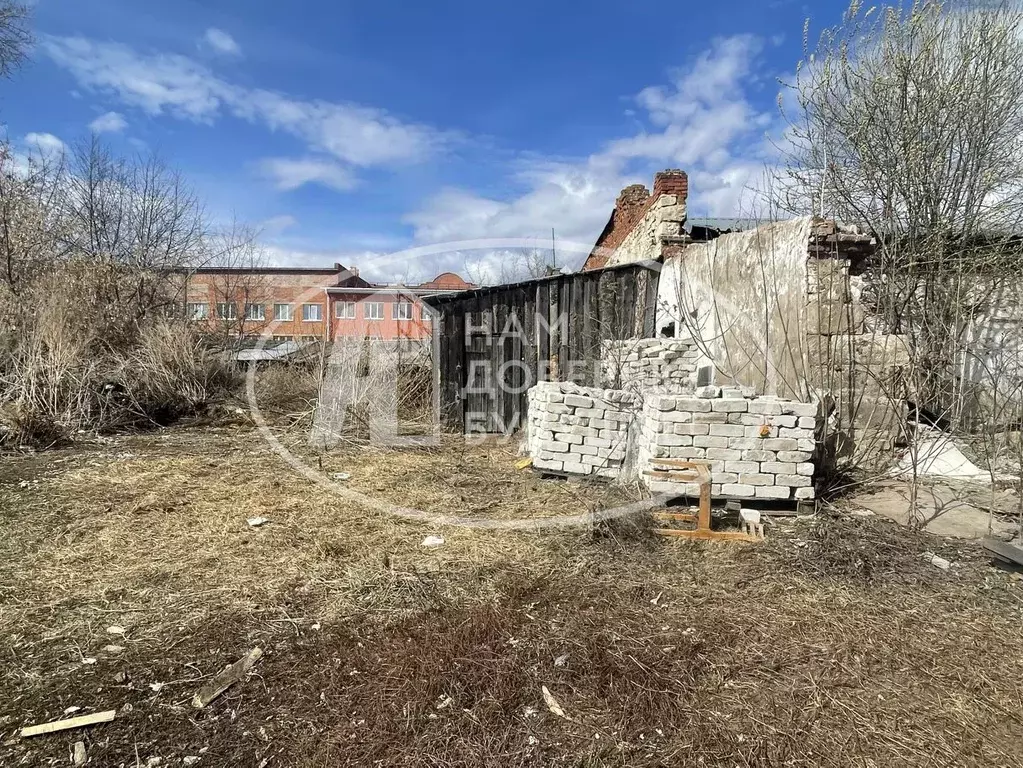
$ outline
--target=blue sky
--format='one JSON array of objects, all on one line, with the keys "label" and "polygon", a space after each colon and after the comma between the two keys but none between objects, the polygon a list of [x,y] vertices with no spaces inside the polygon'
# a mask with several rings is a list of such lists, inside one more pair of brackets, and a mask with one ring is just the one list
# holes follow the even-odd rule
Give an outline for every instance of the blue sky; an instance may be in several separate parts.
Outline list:
[{"label": "blue sky", "polygon": [[14,143],[42,145],[76,142],[96,130],[120,152],[155,150],[189,177],[217,222],[239,219],[259,225],[273,261],[283,264],[353,263],[375,277],[427,278],[444,268],[460,269],[465,255],[431,255],[408,267],[384,256],[406,248],[474,238],[532,238],[545,247],[553,226],[561,243],[593,244],[622,185],[651,182],[655,170],[678,166],[690,172],[690,216],[739,214],[745,181],[772,159],[766,135],[778,129],[776,77],[792,71],[800,55],[803,20],[809,16],[815,29],[839,21],[846,3],[829,0],[720,0],[716,2],[536,2],[501,3],[316,0],[37,0],[34,6],[37,43],[29,65],[0,87],[0,114]]}]

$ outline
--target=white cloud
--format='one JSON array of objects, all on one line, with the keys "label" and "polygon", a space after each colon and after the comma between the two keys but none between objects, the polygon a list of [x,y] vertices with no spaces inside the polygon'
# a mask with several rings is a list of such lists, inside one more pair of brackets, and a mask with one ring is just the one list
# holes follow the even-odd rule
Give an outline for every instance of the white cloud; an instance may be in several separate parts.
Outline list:
[{"label": "white cloud", "polygon": [[64,142],[60,139],[52,134],[43,132],[32,132],[25,135],[23,142],[29,149],[43,155],[56,155],[65,152],[67,148]]},{"label": "white cloud", "polygon": [[258,227],[261,233],[265,236],[273,236],[278,235],[298,224],[297,218],[289,214],[281,214],[283,215],[274,216],[261,222]]},{"label": "white cloud", "polygon": [[271,179],[279,189],[287,191],[293,190],[309,183],[314,183],[339,190],[347,190],[355,186],[356,180],[351,172],[333,160],[313,157],[303,158],[270,158],[260,161],[259,167],[263,175]]},{"label": "white cloud", "polygon": [[307,143],[312,148],[353,166],[391,165],[419,161],[436,152],[452,138],[425,125],[401,121],[381,109],[356,104],[297,99],[281,93],[235,85],[215,76],[209,69],[187,57],[171,54],[141,54],[123,44],[99,42],[84,38],[47,36],[41,40],[41,51],[59,65],[69,70],[82,87],[113,95],[152,116],[165,115],[208,124],[227,114],[264,125],[271,130],[286,132]]},{"label": "white cloud", "polygon": [[218,28],[211,27],[206,30],[203,36],[202,41],[208,46],[219,53],[231,56],[241,56],[241,48],[230,34]]},{"label": "white cloud", "polygon": [[117,112],[111,111],[98,117],[89,124],[89,129],[95,133],[112,132],[119,132],[127,127],[127,122],[123,115]]},{"label": "white cloud", "polygon": [[[667,84],[644,89],[634,98],[644,129],[610,141],[595,154],[573,161],[529,161],[509,180],[523,188],[519,194],[505,199],[486,198],[466,190],[445,188],[405,217],[418,243],[437,242],[483,237],[532,237],[545,248],[553,226],[566,252],[572,251],[571,264],[577,266],[607,220],[617,194],[626,184],[638,182],[650,186],[654,172],[667,167],[682,167],[690,176],[689,216],[738,216],[749,212],[748,182],[762,172],[765,155],[764,134],[773,124],[773,112],[759,111],[750,100],[749,87],[760,82],[756,63],[764,41],[748,34],[713,40],[708,49],[672,76]],[[499,251],[486,259],[502,259]]]}]

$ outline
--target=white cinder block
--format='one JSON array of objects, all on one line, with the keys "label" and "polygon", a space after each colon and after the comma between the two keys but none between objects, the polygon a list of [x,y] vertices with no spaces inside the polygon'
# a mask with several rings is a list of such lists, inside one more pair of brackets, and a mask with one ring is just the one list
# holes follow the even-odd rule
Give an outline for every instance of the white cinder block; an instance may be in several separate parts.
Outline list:
[{"label": "white cinder block", "polygon": [[738,473],[755,474],[760,472],[760,463],[752,461],[726,461],[724,467],[725,471]]},{"label": "white cinder block", "polygon": [[580,444],[583,442],[583,436],[578,435],[570,432],[555,432],[555,440],[559,442],[571,445]]},{"label": "white cinder block", "polygon": [[777,460],[785,462],[789,462],[798,463],[810,461],[812,455],[809,451],[782,451],[777,454]]},{"label": "white cinder block", "polygon": [[806,476],[812,476],[814,473],[814,464],[810,462],[796,463],[796,474]]},{"label": "white cinder block", "polygon": [[569,446],[567,443],[559,441],[541,441],[541,449],[554,453],[565,453],[569,451]]},{"label": "white cinder block", "polygon": [[791,493],[791,489],[787,487],[771,486],[760,486],[756,488],[756,496],[760,498],[779,499],[788,499]]},{"label": "white cinder block", "polygon": [[806,487],[812,485],[812,477],[801,475],[776,475],[776,485],[783,485],[793,487]]},{"label": "white cinder block", "polygon": [[794,497],[798,500],[807,500],[816,498],[814,488],[810,487],[801,487],[794,490]]},{"label": "white cinder block", "polygon": [[729,461],[740,460],[742,457],[742,451],[723,448],[708,448],[706,451],[706,458],[716,460]]},{"label": "white cinder block", "polygon": [[797,465],[793,463],[781,462],[763,462],[761,465],[761,472],[771,474],[795,474]]},{"label": "white cinder block", "polygon": [[698,447],[713,448],[729,448],[729,438],[712,436],[708,435],[709,436],[697,436],[693,438],[693,445]]},{"label": "white cinder block", "polygon": [[754,497],[756,490],[754,486],[739,484],[723,484],[721,490],[722,495],[733,497],[744,497],[742,498]]},{"label": "white cinder block", "polygon": [[712,411],[716,412],[733,413],[746,412],[750,402],[743,399],[735,400],[736,399],[726,400],[722,399],[711,401]]},{"label": "white cinder block", "polygon": [[761,441],[763,445],[763,450],[780,451],[793,451],[799,449],[798,440],[787,438],[769,438]]},{"label": "white cinder block", "polygon": [[710,424],[710,435],[714,436],[737,437],[744,437],[744,429],[741,425],[725,424]]},{"label": "white cinder block", "polygon": [[753,486],[769,486],[775,484],[775,475],[761,474],[740,474],[738,483]]}]

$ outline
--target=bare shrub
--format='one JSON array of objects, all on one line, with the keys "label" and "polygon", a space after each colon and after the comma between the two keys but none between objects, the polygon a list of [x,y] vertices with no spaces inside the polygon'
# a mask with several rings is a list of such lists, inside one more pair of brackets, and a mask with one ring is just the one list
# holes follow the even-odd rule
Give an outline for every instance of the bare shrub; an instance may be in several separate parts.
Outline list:
[{"label": "bare shrub", "polygon": [[272,365],[256,372],[255,377],[256,401],[261,411],[270,414],[297,418],[306,416],[314,410],[319,386],[319,367],[306,363]]},{"label": "bare shrub", "polygon": [[179,176],[155,159],[123,160],[114,157],[95,141],[77,149],[69,163],[63,158],[28,158],[27,166],[0,147],[0,367],[0,442],[48,444],[65,440],[81,430],[106,430],[162,423],[199,411],[237,384],[232,364],[202,342],[181,316],[179,269],[203,256],[206,227],[199,202]]}]

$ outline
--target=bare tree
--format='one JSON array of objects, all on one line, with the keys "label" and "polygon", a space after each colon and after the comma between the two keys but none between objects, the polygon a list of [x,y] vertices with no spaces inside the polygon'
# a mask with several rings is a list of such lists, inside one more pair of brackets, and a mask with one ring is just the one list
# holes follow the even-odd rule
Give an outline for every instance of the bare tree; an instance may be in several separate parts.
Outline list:
[{"label": "bare tree", "polygon": [[[824,31],[813,48],[804,27],[804,60],[779,99],[789,127],[780,147],[785,160],[772,185],[772,202],[785,213],[818,215],[857,225],[874,236],[877,248],[864,267],[861,299],[872,316],[874,333],[903,335],[911,342],[905,382],[917,419],[925,418],[946,428],[975,428],[984,415],[976,406],[976,376],[991,377],[972,362],[971,350],[991,331],[986,319],[1019,296],[1023,244],[1015,235],[1023,224],[1023,9],[1015,2],[943,2],[927,0],[868,8],[853,0],[840,24]],[[1018,386],[998,383],[997,391],[1018,391]],[[999,363],[998,370],[1004,373],[1021,367]]]},{"label": "bare tree", "polygon": [[27,57],[27,51],[33,42],[33,38],[29,28],[31,13],[28,5],[8,0],[1,0],[0,5],[0,77],[9,77],[24,61]]},{"label": "bare tree", "polygon": [[241,338],[265,325],[269,317],[266,302],[272,297],[265,271],[267,260],[265,250],[258,244],[255,229],[235,222],[222,231],[216,232],[207,238],[207,250],[203,266],[220,268],[211,281],[215,302],[216,327],[223,336]]},{"label": "bare tree", "polygon": [[470,282],[479,285],[498,285],[525,281],[549,276],[555,273],[551,251],[538,248],[516,248],[509,250],[489,254],[485,257],[465,260],[464,270]]}]

